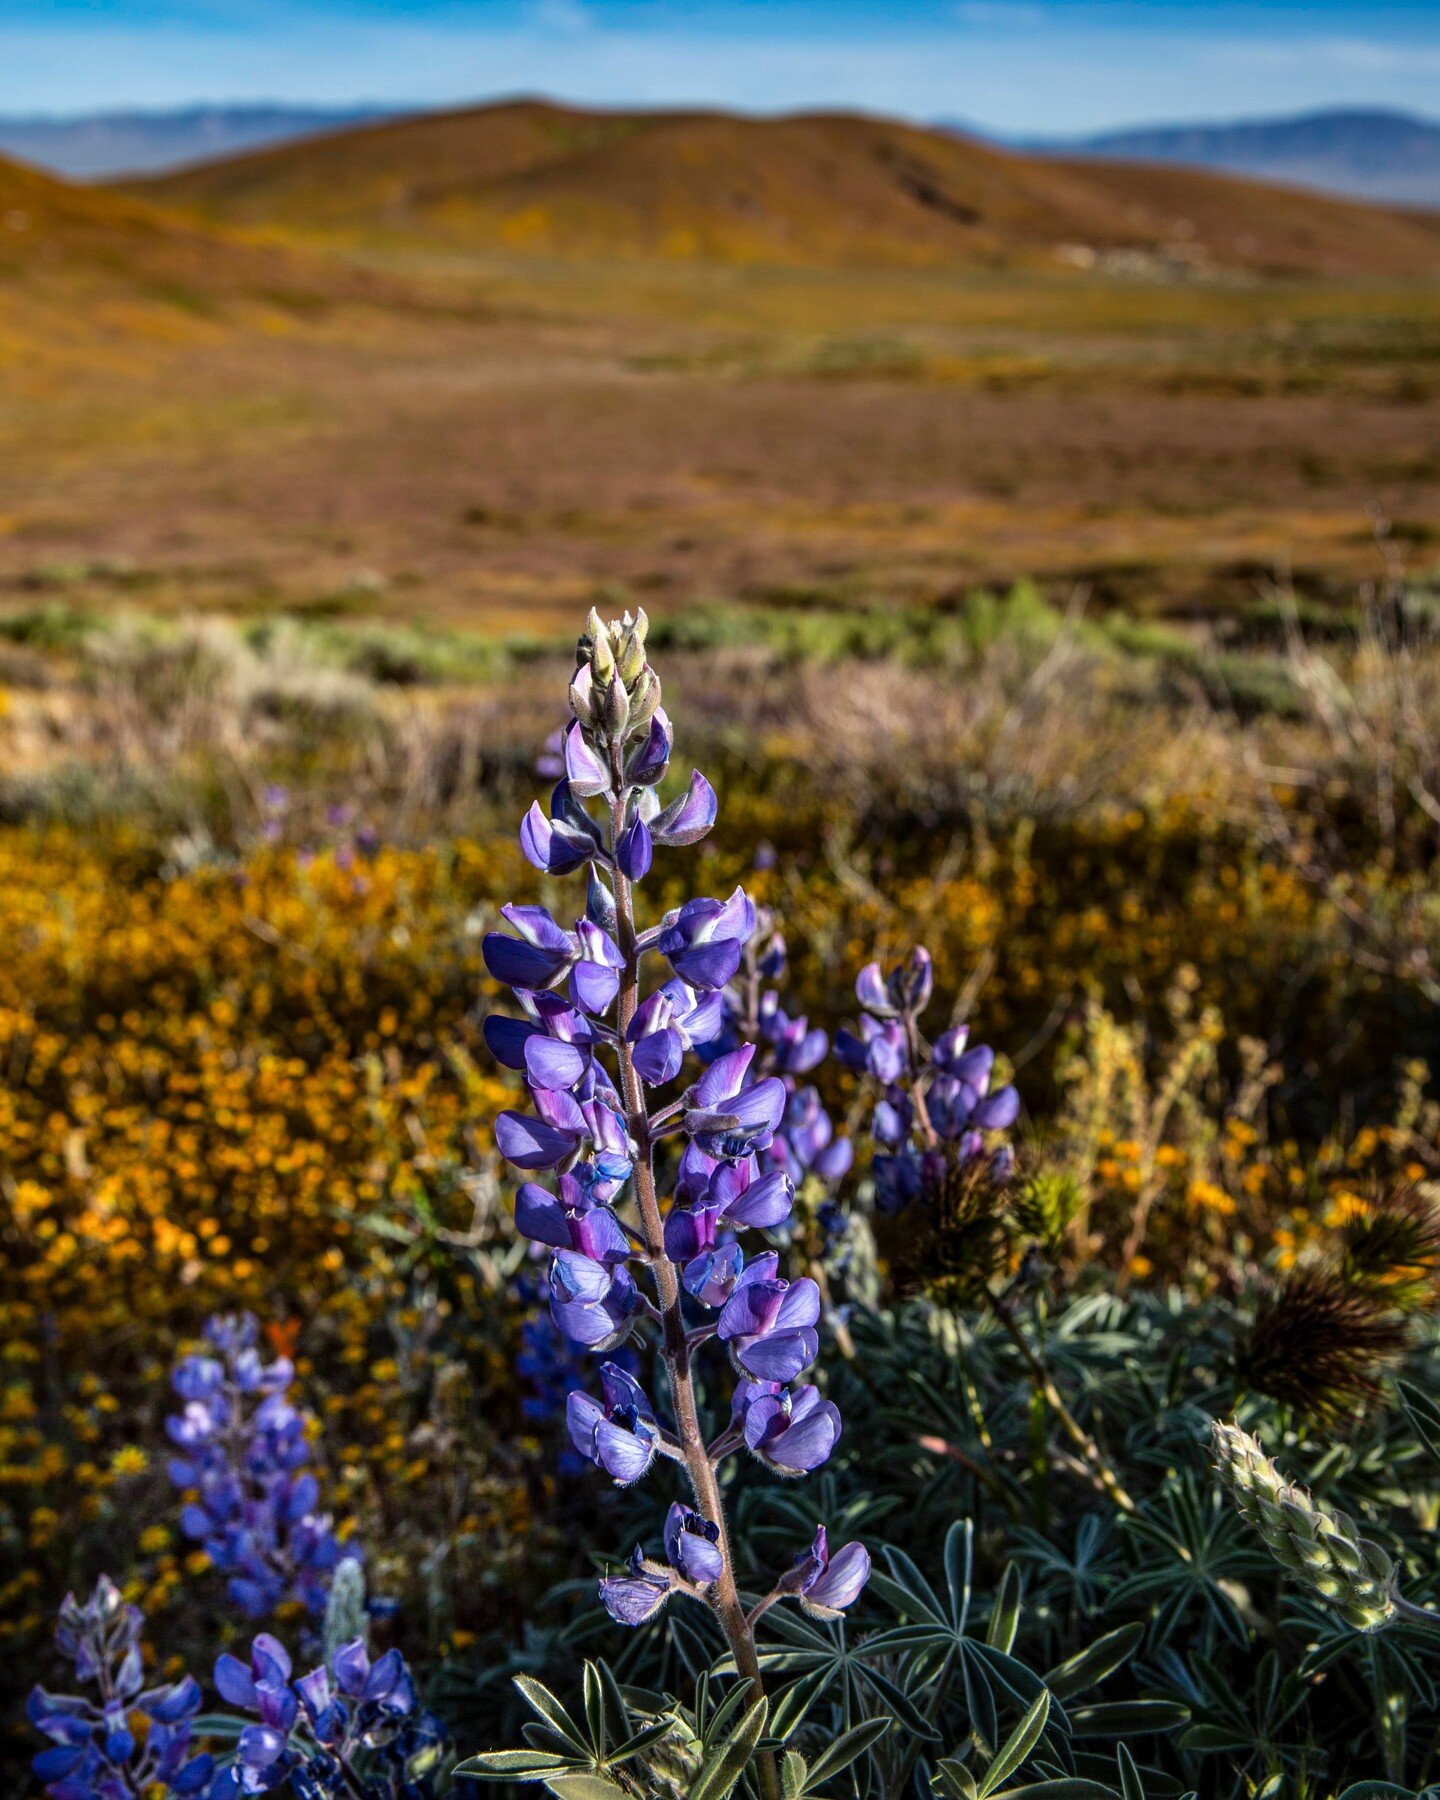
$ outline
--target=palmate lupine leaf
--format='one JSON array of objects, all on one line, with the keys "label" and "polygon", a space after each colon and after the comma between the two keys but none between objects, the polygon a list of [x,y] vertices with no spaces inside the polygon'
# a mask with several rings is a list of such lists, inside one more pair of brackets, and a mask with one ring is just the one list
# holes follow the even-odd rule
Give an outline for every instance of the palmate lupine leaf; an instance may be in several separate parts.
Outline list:
[{"label": "palmate lupine leaf", "polygon": [[[866,1647],[873,1655],[898,1654],[907,1670],[906,1689],[939,1687],[941,1705],[952,1687],[962,1694],[969,1727],[989,1746],[999,1741],[1001,1711],[1027,1711],[1045,1692],[1041,1678],[998,1645],[971,1634],[973,1527],[969,1521],[956,1521],[947,1533],[944,1548],[945,1594],[937,1594],[905,1552],[886,1546],[884,1555],[890,1573],[872,1575],[872,1591],[893,1606],[904,1622],[869,1639]],[[1069,1730],[1063,1712],[1056,1706],[1052,1723],[1062,1732]]]},{"label": "palmate lupine leaf", "polygon": [[782,1761],[782,1787],[784,1800],[801,1800],[807,1796],[818,1796],[822,1783],[842,1772],[863,1755],[892,1727],[888,1719],[872,1719],[845,1732],[831,1744],[810,1765],[798,1751],[786,1751]]},{"label": "palmate lupine leaf", "polygon": [[[546,1686],[529,1675],[516,1675],[513,1683],[537,1718],[523,1729],[529,1747],[480,1754],[461,1763],[454,1773],[487,1782],[540,1782],[560,1800],[614,1800],[634,1793],[635,1789],[611,1778],[609,1771],[628,1763],[674,1730],[674,1719],[639,1720],[633,1717],[609,1668],[587,1662],[584,1669],[585,1726],[580,1725]],[[609,1749],[611,1727],[618,1729],[619,1741]]]},{"label": "palmate lupine leaf", "polygon": [[710,1750],[699,1774],[690,1787],[688,1800],[728,1800],[761,1740],[768,1712],[768,1701],[762,1696],[745,1714],[733,1732]]},{"label": "palmate lupine leaf", "polygon": [[1144,1505],[1140,1513],[1122,1520],[1121,1531],[1130,1538],[1143,1565],[1117,1586],[1111,1599],[1119,1607],[1135,1601],[1153,1602],[1149,1641],[1158,1649],[1170,1640],[1192,1609],[1200,1608],[1206,1623],[1205,1638],[1214,1627],[1243,1652],[1249,1645],[1249,1630],[1229,1590],[1229,1585],[1266,1570],[1269,1564],[1218,1489],[1202,1489],[1188,1470]]},{"label": "palmate lupine leaf", "polygon": [[[875,1663],[872,1638],[852,1644],[842,1620],[826,1626],[794,1612],[777,1610],[766,1616],[772,1642],[758,1653],[762,1668],[819,1679],[817,1698],[828,1698],[846,1721],[857,1722],[873,1716],[893,1716],[906,1730],[926,1741],[938,1741],[940,1734],[895,1679]],[[733,1665],[726,1660],[717,1666],[717,1673],[734,1674]],[[775,1638],[787,1639],[787,1648],[775,1647]]]}]

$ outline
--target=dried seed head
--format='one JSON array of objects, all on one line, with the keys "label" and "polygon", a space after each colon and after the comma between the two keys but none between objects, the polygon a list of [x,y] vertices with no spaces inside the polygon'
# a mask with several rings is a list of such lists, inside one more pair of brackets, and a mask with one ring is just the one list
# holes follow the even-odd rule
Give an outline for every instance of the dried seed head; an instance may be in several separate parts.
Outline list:
[{"label": "dried seed head", "polygon": [[1260,1298],[1251,1327],[1236,1351],[1236,1377],[1245,1387],[1291,1407],[1306,1417],[1332,1424],[1358,1412],[1380,1395],[1379,1374],[1403,1352],[1408,1338],[1405,1325],[1381,1294],[1347,1281],[1339,1270],[1304,1269],[1294,1272]]}]

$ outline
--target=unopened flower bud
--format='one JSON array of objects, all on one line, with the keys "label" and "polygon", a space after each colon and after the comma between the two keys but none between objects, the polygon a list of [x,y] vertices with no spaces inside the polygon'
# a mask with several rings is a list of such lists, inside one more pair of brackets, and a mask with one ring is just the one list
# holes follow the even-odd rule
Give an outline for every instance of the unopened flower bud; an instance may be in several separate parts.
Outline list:
[{"label": "unopened flower bud", "polygon": [[1236,1426],[1216,1421],[1211,1429],[1216,1471],[1246,1521],[1256,1528],[1280,1565],[1293,1573],[1336,1610],[1351,1628],[1368,1633],[1389,1624],[1396,1613],[1394,1562],[1380,1546],[1362,1537],[1353,1520],[1339,1511],[1321,1507],[1306,1489],[1286,1482],[1255,1439]]},{"label": "unopened flower bud", "polygon": [[609,742],[617,742],[623,738],[630,721],[630,706],[625,687],[617,672],[612,674],[601,695],[599,711],[599,728]]}]

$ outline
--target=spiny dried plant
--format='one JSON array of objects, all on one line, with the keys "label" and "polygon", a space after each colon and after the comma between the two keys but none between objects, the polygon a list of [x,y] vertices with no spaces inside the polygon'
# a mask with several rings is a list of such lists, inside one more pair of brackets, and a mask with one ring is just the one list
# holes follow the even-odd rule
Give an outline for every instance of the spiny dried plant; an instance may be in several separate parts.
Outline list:
[{"label": "spiny dried plant", "polygon": [[1018,1227],[1011,1210],[1012,1193],[986,1160],[959,1156],[955,1145],[946,1145],[921,1159],[921,1180],[915,1203],[906,1211],[903,1222],[886,1220],[877,1234],[899,1292],[911,1295],[920,1294],[945,1305],[970,1304],[1007,1272]]},{"label": "spiny dried plant", "polygon": [[1235,1375],[1240,1387],[1263,1395],[1319,1423],[1337,1425],[1375,1401],[1381,1395],[1380,1374],[1400,1357],[1408,1341],[1407,1323],[1382,1296],[1349,1280],[1337,1269],[1314,1266],[1297,1269],[1260,1297],[1251,1325],[1236,1350]]},{"label": "spiny dried plant", "polygon": [[1363,1208],[1353,1213],[1340,1228],[1340,1273],[1355,1286],[1377,1290],[1391,1306],[1408,1311],[1422,1310],[1434,1304],[1440,1279],[1440,1205],[1419,1185],[1408,1181],[1372,1192]]}]

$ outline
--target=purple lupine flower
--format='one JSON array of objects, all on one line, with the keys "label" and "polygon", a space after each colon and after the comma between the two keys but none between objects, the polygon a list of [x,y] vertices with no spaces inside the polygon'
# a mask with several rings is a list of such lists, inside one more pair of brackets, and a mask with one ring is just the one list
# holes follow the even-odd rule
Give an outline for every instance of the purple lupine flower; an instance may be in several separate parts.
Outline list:
[{"label": "purple lupine flower", "polygon": [[597,853],[594,839],[584,828],[571,820],[568,783],[561,782],[552,797],[551,816],[547,818],[537,802],[533,802],[522,823],[519,836],[522,850],[529,862],[542,872],[557,876],[568,873],[581,866]]},{"label": "purple lupine flower", "polygon": [[[970,1044],[967,1025],[949,1027],[927,1051],[919,1030],[919,1018],[931,996],[934,975],[928,954],[917,948],[906,963],[883,974],[878,964],[868,965],[856,982],[857,993],[866,1010],[858,1034],[837,1033],[836,1053],[845,1064],[872,1076],[883,1088],[871,1115],[870,1134],[878,1150],[871,1163],[876,1209],[892,1216],[943,1181],[947,1169],[979,1157],[986,1151],[986,1133],[1006,1131],[1019,1117],[1020,1097],[1012,1085],[991,1090],[995,1056],[988,1046]],[[991,1153],[990,1176],[999,1182],[1010,1178],[1014,1155],[1003,1144]]]},{"label": "purple lupine flower", "polygon": [[751,1381],[740,1383],[734,1398],[734,1414],[740,1422],[745,1443],[756,1457],[781,1475],[796,1476],[808,1473],[826,1462],[841,1434],[842,1422],[838,1408],[809,1383],[792,1389],[772,1381]]},{"label": "purple lupine flower", "polygon": [[653,860],[653,844],[650,830],[643,818],[637,816],[621,834],[616,845],[615,860],[618,871],[632,882],[643,880],[650,870]]},{"label": "purple lupine flower", "polygon": [[827,1183],[837,1182],[847,1173],[853,1161],[853,1146],[845,1135],[836,1136],[833,1123],[815,1087],[805,1087],[789,1094],[780,1125],[766,1154],[766,1160],[785,1173],[793,1184],[797,1186],[811,1173]]},{"label": "purple lupine flower", "polygon": [[814,1328],[820,1316],[820,1294],[815,1282],[806,1276],[792,1283],[777,1276],[778,1256],[769,1252],[745,1266],[716,1324],[719,1338],[727,1344],[738,1367],[753,1377],[785,1383],[793,1380],[812,1364],[818,1352],[818,1337]]},{"label": "purple lupine flower", "polygon": [[618,1623],[634,1627],[651,1618],[667,1600],[675,1585],[674,1572],[647,1561],[638,1545],[629,1560],[627,1575],[602,1579],[599,1585],[600,1598],[611,1616]]},{"label": "purple lupine flower", "polygon": [[626,782],[645,789],[654,789],[665,777],[673,744],[673,730],[664,709],[660,706],[652,717],[646,738],[627,758],[625,768]]},{"label": "purple lupine flower", "polygon": [[197,1492],[181,1511],[181,1530],[201,1544],[216,1569],[226,1576],[229,1596],[247,1617],[262,1618],[288,1599],[299,1599],[311,1614],[323,1613],[331,1578],[340,1561],[359,1555],[354,1548],[341,1545],[320,1505],[319,1482],[309,1469],[311,1416],[292,1405],[287,1396],[294,1366],[283,1357],[266,1364],[259,1355],[257,1323],[250,1314],[207,1321],[206,1339],[213,1354],[182,1357],[172,1374],[172,1385],[185,1405],[166,1420],[166,1431],[177,1452],[168,1468],[174,1485]]},{"label": "purple lupine flower", "polygon": [[755,927],[755,908],[739,887],[725,903],[705,897],[686,902],[662,927],[655,946],[668,959],[675,974],[693,988],[705,990],[722,989],[739,970],[744,947]]},{"label": "purple lupine flower", "polygon": [[789,1017],[782,1008],[777,994],[770,990],[760,998],[758,1022],[761,1040],[771,1048],[774,1066],[779,1074],[797,1076],[809,1073],[826,1058],[829,1042],[826,1032],[818,1028],[810,1029],[806,1016]]},{"label": "purple lupine flower", "polygon": [[578,721],[574,721],[566,730],[563,741],[563,753],[566,775],[570,790],[576,797],[583,800],[607,794],[610,790],[611,774],[604,760],[586,741]]},{"label": "purple lupine flower", "polygon": [[438,1739],[441,1727],[428,1715],[417,1721],[414,1681],[400,1652],[393,1648],[374,1661],[359,1637],[337,1646],[329,1661],[291,1682],[291,1661],[283,1646],[268,1636],[252,1646],[249,1666],[230,1655],[219,1658],[214,1677],[222,1697],[245,1713],[259,1716],[259,1723],[246,1725],[237,1735],[235,1760],[218,1775],[209,1800],[238,1800],[238,1796],[268,1792],[288,1782],[303,1800],[339,1800],[360,1791],[354,1787],[354,1761],[362,1751],[377,1758],[380,1778],[365,1794],[420,1796],[408,1779],[410,1734],[417,1723]]},{"label": "purple lupine flower", "polygon": [[693,844],[710,831],[717,817],[718,803],[713,787],[699,771],[694,771],[687,792],[658,813],[651,826],[651,833],[654,843],[667,847],[679,847]]},{"label": "purple lupine flower", "polygon": [[821,1619],[837,1619],[856,1600],[868,1581],[871,1570],[870,1557],[863,1545],[855,1541],[848,1544],[830,1557],[826,1531],[823,1525],[818,1527],[811,1547],[797,1557],[794,1567],[779,1583],[780,1590],[798,1598],[804,1612]]},{"label": "purple lupine flower", "polygon": [[[555,1170],[555,1182],[523,1181],[514,1203],[519,1230],[553,1252],[548,1269],[551,1330],[527,1322],[522,1363],[546,1381],[546,1396],[526,1402],[532,1414],[563,1390],[573,1450],[625,1487],[644,1477],[656,1457],[723,1456],[745,1444],[776,1473],[794,1476],[825,1461],[840,1432],[839,1413],[813,1386],[788,1387],[816,1357],[820,1293],[813,1280],[784,1281],[775,1252],[746,1261],[736,1234],[784,1227],[792,1211],[795,1179],[836,1180],[851,1157],[814,1090],[796,1087],[826,1056],[828,1037],[759,989],[784,971],[785,943],[768,917],[756,948],[757,909],[740,887],[727,900],[692,898],[647,930],[635,918],[635,886],[649,874],[656,849],[695,843],[715,822],[716,794],[700,772],[665,806],[655,791],[670,766],[674,735],[645,652],[645,615],[607,624],[592,610],[580,641],[550,813],[532,807],[520,834],[529,859],[551,874],[586,865],[586,910],[569,932],[541,908],[505,908],[508,929],[485,940],[486,968],[515,990],[524,1017],[486,1021],[485,1038],[500,1064],[525,1076],[532,1110],[503,1112],[496,1123],[496,1145],[522,1171]],[[553,1352],[558,1343],[606,1353],[645,1321],[658,1323],[668,1375],[657,1391],[679,1394],[682,1364],[714,1336],[743,1375],[729,1428],[709,1447],[688,1412],[667,1435],[639,1378],[614,1362],[603,1365],[599,1399],[576,1384]],[[626,1568],[601,1582],[601,1597],[615,1619],[632,1626],[652,1616],[677,1589],[693,1596],[728,1576],[724,1522],[677,1503],[664,1524],[665,1564],[635,1551]],[[655,1192],[656,1150],[684,1136],[668,1209]],[[843,1585],[853,1552],[831,1572],[817,1563],[802,1578],[824,1606]],[[673,1102],[648,1109],[646,1092],[678,1081],[692,1051],[705,1067]],[[345,1702],[318,1677],[301,1701],[313,1718]],[[646,993],[641,971],[652,952],[669,962],[670,978]],[[633,1257],[654,1276],[655,1300],[642,1299],[630,1270]],[[732,1649],[743,1653],[753,1621],[726,1623]],[[718,1314],[714,1325],[690,1323],[697,1305]],[[627,1202],[639,1211],[634,1226],[621,1221]],[[890,1039],[873,1018],[862,1030]]]},{"label": "purple lupine flower", "polygon": [[634,1064],[648,1086],[661,1086],[678,1075],[686,1051],[713,1038],[722,1023],[722,997],[718,992],[700,996],[683,982],[675,978],[654,992],[638,1007],[625,1035],[633,1047]]},{"label": "purple lupine flower", "polygon": [[593,1016],[603,1015],[612,1006],[619,991],[620,973],[624,966],[624,958],[610,934],[587,917],[576,926],[581,954],[570,971],[569,990],[571,999],[576,1009]]},{"label": "purple lupine flower", "polygon": [[580,1454],[603,1469],[620,1486],[630,1486],[643,1477],[654,1460],[659,1434],[654,1412],[640,1384],[626,1370],[609,1361],[601,1367],[603,1402],[599,1402],[579,1388],[569,1393],[566,1405],[568,1430],[573,1444]]},{"label": "purple lupine flower", "polygon": [[487,969],[495,980],[513,988],[532,991],[549,988],[566,974],[581,953],[574,934],[563,930],[544,907],[508,904],[501,909],[502,915],[518,935],[491,932],[482,939],[482,953]]},{"label": "purple lupine flower", "polygon": [[52,1800],[115,1800],[152,1790],[179,1796],[196,1795],[210,1785],[214,1764],[209,1753],[193,1751],[191,1723],[203,1704],[200,1686],[190,1677],[145,1690],[139,1642],[144,1620],[138,1608],[125,1603],[114,1583],[102,1575],[83,1606],[71,1594],[62,1605],[55,1641],[73,1661],[79,1684],[96,1689],[96,1699],[80,1694],[54,1694],[36,1685],[27,1699],[27,1718],[51,1745],[34,1756],[31,1767]]},{"label": "purple lupine flower", "polygon": [[777,1229],[789,1218],[794,1198],[793,1184],[782,1168],[759,1174],[754,1159],[717,1164],[692,1144],[686,1154],[677,1188],[677,1198],[665,1220],[664,1237],[666,1252],[674,1262],[684,1262],[715,1247],[720,1228]]},{"label": "purple lupine flower", "polygon": [[686,1580],[697,1586],[708,1586],[720,1577],[724,1569],[724,1560],[719,1545],[719,1527],[683,1503],[675,1502],[669,1509],[664,1528],[664,1540],[667,1557],[672,1567]]},{"label": "purple lupine flower", "polygon": [[735,1160],[768,1148],[784,1110],[786,1095],[783,1082],[772,1076],[747,1086],[746,1076],[755,1055],[755,1046],[745,1045],[713,1062],[696,1084],[685,1120],[685,1129],[701,1152],[718,1159]]},{"label": "purple lupine flower", "polygon": [[551,1261],[549,1280],[552,1318],[565,1337],[596,1352],[608,1350],[622,1343],[634,1327],[641,1301],[628,1269],[601,1264],[580,1253],[560,1250]]},{"label": "purple lupine flower", "polygon": [[866,1015],[861,1018],[859,1037],[843,1029],[835,1035],[835,1053],[842,1063],[859,1072],[870,1073],[883,1083],[900,1080],[908,1068],[908,1048],[903,1027],[893,1019],[882,1020]]},{"label": "purple lupine flower", "polygon": [[611,1209],[593,1201],[573,1174],[559,1176],[559,1197],[537,1183],[525,1182],[516,1194],[515,1221],[523,1236],[556,1249],[574,1250],[599,1263],[618,1264],[628,1260],[633,1246]]}]

